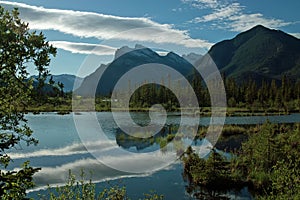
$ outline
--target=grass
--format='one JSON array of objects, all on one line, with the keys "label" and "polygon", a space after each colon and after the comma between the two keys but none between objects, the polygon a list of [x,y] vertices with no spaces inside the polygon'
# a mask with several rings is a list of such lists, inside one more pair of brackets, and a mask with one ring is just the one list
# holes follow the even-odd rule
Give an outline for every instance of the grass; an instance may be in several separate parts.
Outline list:
[{"label": "grass", "polygon": [[[65,98],[58,101],[51,99],[48,100],[49,103],[43,103],[42,105],[38,103],[33,103],[24,108],[25,107],[19,107],[20,111],[25,112],[33,112],[37,113],[42,112],[58,112],[58,114],[63,114],[74,111],[77,112],[88,112],[93,111],[102,112],[117,111],[121,112],[125,111],[138,112],[149,112],[149,107],[140,107],[132,105],[128,108],[123,107],[119,105],[117,108],[111,108],[111,102],[103,101],[98,100],[100,99],[87,98],[85,99],[81,98],[75,99],[71,99]],[[256,116],[279,115],[283,115],[288,114],[294,112],[300,112],[294,109],[289,109],[288,113],[284,108],[270,107],[266,108],[258,107],[251,107],[243,105],[243,107],[226,107],[226,116]],[[206,107],[196,108],[190,107],[185,107],[181,108],[173,108],[171,112],[176,112],[180,111],[187,115],[193,116],[197,115],[204,116],[211,116],[211,107]]]},{"label": "grass", "polygon": [[225,127],[224,125],[222,132],[222,136],[230,136],[234,135],[245,134],[247,131],[245,127],[244,126],[230,125],[226,125]]}]

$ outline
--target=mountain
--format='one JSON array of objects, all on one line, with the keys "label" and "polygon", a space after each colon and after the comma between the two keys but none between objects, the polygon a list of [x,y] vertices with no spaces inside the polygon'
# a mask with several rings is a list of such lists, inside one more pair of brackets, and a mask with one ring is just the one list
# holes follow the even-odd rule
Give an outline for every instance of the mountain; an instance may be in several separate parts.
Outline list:
[{"label": "mountain", "polygon": [[200,60],[203,56],[199,54],[194,53],[190,53],[186,55],[182,55],[183,58],[192,64],[195,65],[198,60]]},{"label": "mountain", "polygon": [[275,79],[279,80],[284,74],[294,79],[299,79],[300,75],[300,40],[279,30],[272,30],[260,25],[258,25],[249,30],[239,34],[233,39],[222,41],[212,46],[208,53],[209,53],[219,69],[222,72],[227,76],[235,78],[239,83],[250,77],[258,82],[265,80]]},{"label": "mountain", "polygon": [[[115,55],[115,59],[109,64],[105,65],[102,64],[96,71],[85,78],[84,79],[81,85],[76,92],[78,94],[84,96],[89,96],[93,95],[93,91],[90,90],[97,85],[96,92],[97,95],[108,95],[113,89],[118,80],[127,72],[132,69],[136,67],[141,65],[148,64],[147,67],[151,68],[153,65],[162,64],[170,67],[176,70],[184,76],[187,76],[192,73],[193,65],[186,60],[180,56],[172,52],[170,52],[164,56],[160,55],[154,51],[149,48],[146,48],[138,44],[134,49],[127,47],[123,47],[116,51]],[[141,83],[148,74],[136,74],[136,79],[140,79]],[[157,71],[157,76],[161,76],[166,75],[164,69]],[[180,78],[178,77],[170,77],[173,79]],[[127,83],[124,88],[128,89]],[[167,81],[167,77],[163,80]],[[102,78],[99,80],[100,76]]]},{"label": "mountain", "polygon": [[[60,82],[64,84],[64,92],[69,92],[73,90],[73,86],[74,88],[75,89],[76,89],[80,86],[83,80],[83,78],[78,77],[74,76],[76,75],[67,74],[63,74],[59,75],[52,75],[53,79],[56,83]],[[46,82],[47,84],[49,81],[50,77],[47,77]],[[76,78],[77,78],[77,82],[75,88],[74,85]],[[36,74],[35,76],[34,74],[33,78],[37,78]]]},{"label": "mountain", "polygon": [[[268,81],[274,79],[279,81],[284,74],[296,80],[300,78],[300,40],[279,30],[269,29],[263,26],[259,25],[247,31],[241,33],[232,39],[219,42],[212,46],[208,53],[212,58],[221,72],[227,76],[235,78],[238,84],[250,78],[254,80],[259,84],[264,80]],[[165,55],[161,55],[150,49],[140,45],[136,45],[136,48],[131,48],[126,46],[117,50],[115,54],[115,59],[110,63],[106,65],[101,65],[95,72],[84,78],[81,85],[76,91],[77,95],[90,96],[94,93],[97,95],[106,95],[110,94],[117,82],[125,73],[138,66],[145,64],[153,63],[166,65],[176,70],[191,82],[193,75],[193,64],[198,63],[206,63],[207,56],[203,56],[193,53],[181,56],[171,52]],[[134,77],[141,80],[148,74],[141,72]],[[162,69],[157,71],[158,76],[162,76],[165,73]],[[129,88],[129,83],[122,86],[127,89]],[[172,80],[179,80],[179,77],[172,77]],[[91,91],[91,88],[95,88],[96,91]],[[168,77],[163,79],[168,82]]]}]

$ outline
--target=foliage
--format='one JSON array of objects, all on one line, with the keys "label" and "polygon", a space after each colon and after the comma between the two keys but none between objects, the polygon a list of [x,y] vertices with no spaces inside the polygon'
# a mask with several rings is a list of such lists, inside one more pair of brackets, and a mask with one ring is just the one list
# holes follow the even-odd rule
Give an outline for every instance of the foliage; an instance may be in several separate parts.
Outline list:
[{"label": "foliage", "polygon": [[[288,199],[300,199],[300,169],[299,171],[300,165],[300,161],[298,157],[296,162],[289,156],[288,155],[287,159],[280,161],[277,162],[275,166],[273,166],[273,170],[274,170],[271,177],[272,186],[270,194],[266,197],[269,199],[279,199],[283,200]],[[266,198],[264,195],[262,198]]]},{"label": "foliage", "polygon": [[236,78],[239,82],[243,82],[247,78],[251,77],[256,80],[256,83],[261,82],[263,79],[268,80],[279,77],[283,74],[287,74],[295,79],[299,79],[300,72],[299,68],[300,64],[299,58],[300,52],[300,40],[281,31],[273,30],[267,28],[260,25],[258,25],[249,30],[239,34],[235,38],[217,43],[208,52],[220,70],[221,71],[226,73],[226,75]]},{"label": "foliage", "polygon": [[[223,76],[226,91],[226,95],[228,106],[239,108],[245,112],[267,114],[282,113],[287,114],[291,112],[296,112],[300,110],[300,81],[294,82],[296,81],[286,76],[282,76],[281,80],[267,80],[269,81],[262,80],[262,83],[258,83],[253,79],[249,78],[238,84],[235,79]],[[130,110],[147,111],[153,104],[162,104],[167,111],[177,111],[181,109],[179,103],[173,92],[167,88],[156,84],[146,84],[136,88],[136,89],[130,99]],[[199,106],[201,107],[200,114],[210,111],[203,108],[212,106],[211,105],[209,92],[200,77],[195,74],[191,84],[198,99]],[[191,90],[179,84],[176,89],[179,96],[188,105],[191,100]],[[110,109],[110,105],[108,101],[111,97],[97,97],[95,101],[97,110],[101,110],[105,111]],[[119,92],[117,97],[112,97],[114,99],[120,99],[129,94],[125,89],[124,92]],[[80,102],[84,104],[83,100]],[[231,112],[228,113],[230,116]]]},{"label": "foliage", "polygon": [[28,103],[32,100],[32,80],[27,80],[28,73],[27,66],[34,64],[38,73],[38,88],[41,89],[43,84],[43,77],[47,76],[49,72],[47,68],[50,62],[50,56],[56,54],[56,49],[49,45],[42,33],[30,32],[27,24],[21,21],[18,16],[19,14],[17,9],[10,11],[6,11],[0,6],[0,92],[1,96],[0,105],[0,163],[1,167],[0,172],[0,196],[4,199],[20,199],[24,198],[26,189],[33,187],[32,175],[39,170],[30,167],[27,161],[20,170],[9,171],[7,168],[11,160],[6,151],[11,149],[18,145],[23,141],[28,145],[38,143],[32,136],[32,132],[26,124],[24,114],[19,112],[21,107],[25,108]]},{"label": "foliage", "polygon": [[242,151],[239,156],[241,160],[241,165],[243,165],[245,170],[243,172],[252,184],[256,191],[265,197],[272,196],[281,199],[287,198],[288,199],[292,199],[299,198],[300,190],[299,184],[300,182],[300,158],[299,160],[300,152],[300,147],[299,143],[300,139],[299,128],[291,125],[284,125],[272,124],[269,122],[265,122],[259,129],[257,133],[253,133],[247,142],[243,144]]},{"label": "foliage", "polygon": [[[69,171],[69,176],[67,181],[65,185],[61,187],[56,187],[54,192],[49,186],[48,191],[48,197],[40,195],[41,200],[45,199],[56,200],[96,200],[94,199],[101,200],[130,200],[127,193],[125,186],[113,185],[109,184],[109,187],[104,188],[101,192],[97,194],[96,190],[96,186],[91,180],[87,181],[85,180],[86,176],[83,170],[80,175],[80,180],[77,180],[74,174]],[[164,200],[163,195],[159,195],[154,192],[144,194],[143,200]]]},{"label": "foliage", "polygon": [[268,122],[250,129],[249,133],[248,140],[242,144],[242,148],[229,160],[224,159],[213,150],[211,154],[207,159],[202,159],[189,148],[186,153],[186,155],[183,159],[184,167],[184,177],[188,178],[189,184],[187,188],[188,192],[199,198],[209,198],[217,194],[221,194],[229,190],[240,189],[241,186],[247,186],[253,190],[255,196],[259,199],[300,199],[300,143],[299,124],[294,125],[292,124],[273,124]]},{"label": "foliage", "polygon": [[225,127],[224,125],[222,132],[222,136],[229,136],[242,134],[246,133],[246,129],[242,126],[232,125],[226,125]]},{"label": "foliage", "polygon": [[[249,115],[258,114],[262,115],[275,114],[287,114],[291,112],[298,112],[300,109],[300,81],[296,81],[286,76],[282,76],[281,80],[262,81],[261,84],[255,82],[255,80],[250,78],[238,84],[234,78],[223,76],[226,92],[227,102],[229,107],[227,115],[239,113],[243,115]],[[104,96],[98,96],[94,99],[77,96],[72,99],[71,93],[63,93],[63,84],[60,82],[51,84],[50,78],[49,84],[45,86],[44,92],[41,94],[46,94],[51,96],[40,100],[31,102],[27,109],[31,111],[37,110],[42,111],[56,111],[58,106],[71,112],[71,102],[76,106],[77,110],[87,111],[93,109],[100,111],[110,111],[111,107],[111,101],[114,99],[121,99],[127,95],[129,91],[119,92],[116,97]],[[136,88],[130,99],[129,109],[132,111],[148,112],[150,107],[155,104],[162,104],[167,111],[176,111],[188,109],[184,107],[180,108],[179,102],[174,94],[168,89],[157,84],[147,84]],[[210,97],[209,92],[199,77],[195,74],[191,84],[197,96],[201,115],[210,115]],[[191,91],[187,88],[178,84],[177,90],[181,99],[188,103],[191,101]],[[95,108],[91,107],[92,103],[95,103]],[[123,105],[120,105],[120,111]]]},{"label": "foliage", "polygon": [[184,166],[184,177],[188,179],[189,183],[187,187],[187,192],[191,194],[195,197],[199,199],[220,198],[226,198],[221,196],[227,191],[231,190],[234,186],[239,184],[241,182],[235,179],[231,174],[230,162],[226,161],[227,160],[213,149],[207,159],[201,158],[195,153],[193,151],[191,147],[189,147],[183,160]]}]

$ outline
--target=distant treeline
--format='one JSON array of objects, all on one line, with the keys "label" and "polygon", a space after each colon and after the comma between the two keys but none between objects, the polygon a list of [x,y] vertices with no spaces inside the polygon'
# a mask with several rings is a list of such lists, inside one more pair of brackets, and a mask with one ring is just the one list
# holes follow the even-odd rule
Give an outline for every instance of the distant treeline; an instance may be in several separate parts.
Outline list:
[{"label": "distant treeline", "polygon": [[[227,103],[229,107],[235,107],[252,109],[256,109],[260,108],[266,110],[282,110],[286,112],[295,111],[299,111],[300,107],[300,81],[295,81],[284,75],[281,80],[263,81],[259,84],[254,80],[250,78],[242,83],[237,83],[234,78],[224,78],[224,84],[225,86]],[[177,99],[173,91],[172,91],[167,87],[152,83],[150,84],[143,84],[141,87],[129,88],[135,90],[130,99],[130,106],[134,108],[144,108],[149,107],[154,104],[161,103],[169,110],[173,110],[180,107]],[[206,86],[201,79],[196,77],[190,82],[196,95],[197,95],[198,101],[200,107],[209,107],[211,104],[210,94]],[[176,93],[187,102],[190,102],[191,90],[187,87],[181,86],[179,82]],[[111,98],[120,99],[127,92],[114,93],[116,94]]]},{"label": "distant treeline", "polygon": [[[223,76],[227,102],[228,107],[233,107],[247,109],[254,112],[259,111],[265,111],[270,113],[280,111],[281,113],[298,112],[300,109],[300,81],[296,81],[284,76],[280,80],[262,81],[258,84],[255,80],[250,78],[242,83],[237,83],[234,78]],[[180,107],[178,99],[175,94],[187,104],[185,105],[190,105],[192,93],[191,88],[181,85],[179,80],[175,83],[176,87],[172,87],[177,91],[171,91],[169,85],[171,84],[169,80],[166,81],[162,80],[160,84],[148,83],[141,84],[140,86],[130,86],[130,82],[128,85],[128,90],[120,91],[108,96],[96,96],[95,102],[96,110],[101,111],[109,111],[111,106],[111,102],[119,103],[121,104],[121,100],[132,91],[134,91],[130,99],[130,103],[129,105],[132,110],[141,110],[150,108],[153,104],[161,104],[169,111],[178,110]],[[47,111],[54,110],[54,107],[58,108],[63,105],[63,110],[71,110],[72,93],[63,93],[63,85],[57,85],[51,92],[45,93],[40,92],[40,88],[32,95],[36,97],[31,99],[30,110],[41,105],[48,105]],[[211,105],[210,93],[201,78],[196,76],[189,81],[197,98],[200,107],[210,107]],[[87,104],[90,105],[90,100],[85,104],[86,98],[82,97],[76,98],[77,104],[82,105],[83,111],[86,106],[83,105]],[[38,109],[43,112],[43,107]],[[119,104],[120,108],[123,106]]]}]

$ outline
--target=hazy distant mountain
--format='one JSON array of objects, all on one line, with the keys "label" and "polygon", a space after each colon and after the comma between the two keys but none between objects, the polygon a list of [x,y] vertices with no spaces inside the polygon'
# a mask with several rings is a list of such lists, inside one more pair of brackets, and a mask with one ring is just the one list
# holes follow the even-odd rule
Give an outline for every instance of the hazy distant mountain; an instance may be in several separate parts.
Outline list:
[{"label": "hazy distant mountain", "polygon": [[192,64],[194,65],[195,63],[203,57],[202,55],[194,53],[190,53],[186,55],[183,55],[181,56]]},{"label": "hazy distant mountain", "polygon": [[230,76],[236,78],[236,80],[240,82],[250,77],[254,79],[258,82],[262,80],[279,79],[284,75],[287,75],[295,79],[300,79],[300,40],[279,30],[272,30],[259,25],[245,32],[238,34],[235,38],[217,43],[209,50],[209,53],[220,70],[226,74],[226,76]]},{"label": "hazy distant mountain", "polygon": [[[60,82],[64,84],[64,90],[65,92],[69,92],[73,90],[74,84],[76,77],[75,75],[67,74],[62,74],[60,75],[51,75],[53,76],[53,80],[57,83]],[[78,76],[77,81],[77,83],[74,89],[77,89],[81,84],[83,80],[83,78],[79,78]],[[49,76],[46,81],[46,83],[48,83],[50,78]],[[38,76],[31,76],[35,78]]]},{"label": "hazy distant mountain", "polygon": [[[113,89],[118,80],[127,72],[132,69],[138,66],[145,64],[153,63],[162,64],[170,67],[176,70],[184,76],[192,73],[193,65],[186,60],[180,56],[172,52],[171,52],[164,56],[159,55],[159,54],[152,50],[139,45],[137,45],[134,49],[127,47],[123,47],[116,51],[115,56],[115,60],[107,65],[101,65],[96,71],[85,78],[84,79],[81,85],[75,93],[85,96],[87,95],[92,96],[90,88],[97,85],[96,94],[99,95],[108,95]],[[103,72],[104,73],[100,81],[99,78]],[[163,73],[158,71],[158,76]],[[146,76],[145,74],[141,74],[141,76]],[[137,79],[139,76],[137,73]]]}]

